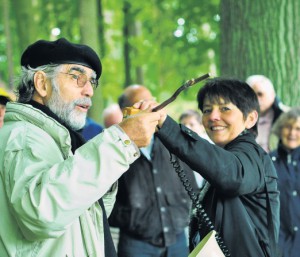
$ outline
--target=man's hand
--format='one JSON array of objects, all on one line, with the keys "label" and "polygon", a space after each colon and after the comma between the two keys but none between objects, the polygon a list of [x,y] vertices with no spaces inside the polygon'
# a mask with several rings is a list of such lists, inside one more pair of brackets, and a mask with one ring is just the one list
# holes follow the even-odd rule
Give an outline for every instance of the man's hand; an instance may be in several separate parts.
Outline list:
[{"label": "man's hand", "polygon": [[129,116],[122,121],[119,125],[129,137],[139,148],[147,146],[150,142],[151,138],[154,133],[159,120],[161,119],[161,113],[159,112],[151,112],[151,108],[148,108],[134,115],[130,116]]},{"label": "man's hand", "polygon": [[[134,104],[133,107],[137,109],[144,110],[148,110],[152,111],[152,109],[159,105],[157,104],[159,103],[149,100],[143,100],[145,101],[141,101]],[[159,113],[160,113],[160,118],[157,125],[160,129],[162,127],[165,120],[167,116],[167,114],[165,110],[163,109],[160,110],[156,112]]]}]

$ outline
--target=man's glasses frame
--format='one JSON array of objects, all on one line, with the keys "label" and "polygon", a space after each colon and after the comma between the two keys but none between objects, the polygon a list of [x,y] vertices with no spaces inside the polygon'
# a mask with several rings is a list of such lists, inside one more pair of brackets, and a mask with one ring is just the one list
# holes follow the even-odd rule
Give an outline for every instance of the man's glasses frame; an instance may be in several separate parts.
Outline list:
[{"label": "man's glasses frame", "polygon": [[92,78],[89,80],[88,79],[87,75],[83,73],[76,74],[72,73],[60,72],[58,72],[63,74],[73,76],[71,77],[77,81],[77,83],[78,87],[83,88],[86,84],[89,81],[91,84],[94,90],[98,87],[98,80],[94,78]]}]

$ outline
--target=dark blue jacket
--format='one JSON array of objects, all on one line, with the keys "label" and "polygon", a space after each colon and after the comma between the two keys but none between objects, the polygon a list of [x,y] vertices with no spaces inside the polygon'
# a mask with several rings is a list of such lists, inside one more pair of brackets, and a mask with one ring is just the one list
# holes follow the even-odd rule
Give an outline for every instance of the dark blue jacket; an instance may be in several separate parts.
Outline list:
[{"label": "dark blue jacket", "polygon": [[272,159],[278,174],[278,186],[280,193],[280,224],[279,245],[283,253],[283,257],[298,257],[300,252],[300,179],[300,147],[297,148],[290,152],[288,152],[283,148],[281,143],[279,143],[278,148],[270,153]]},{"label": "dark blue jacket", "polygon": [[91,139],[95,136],[102,132],[103,131],[103,127],[99,124],[95,122],[95,121],[88,117],[87,117],[85,125],[81,132],[82,135],[86,141],[90,140]]}]

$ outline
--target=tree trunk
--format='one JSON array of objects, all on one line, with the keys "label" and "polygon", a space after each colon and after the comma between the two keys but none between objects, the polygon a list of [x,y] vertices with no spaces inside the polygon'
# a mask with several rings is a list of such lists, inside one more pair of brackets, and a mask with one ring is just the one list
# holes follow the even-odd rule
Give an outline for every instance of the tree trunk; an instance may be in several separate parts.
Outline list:
[{"label": "tree trunk", "polygon": [[12,3],[13,13],[15,13],[16,17],[18,35],[20,50],[21,48],[21,52],[23,52],[27,46],[31,44],[38,39],[38,33],[39,13],[41,12],[38,7],[38,2],[31,0],[23,1],[25,0],[13,0]]},{"label": "tree trunk", "polygon": [[127,1],[125,1],[123,6],[124,18],[123,32],[124,44],[123,46],[124,50],[124,65],[125,77],[125,81],[124,88],[131,84],[132,83],[131,72],[130,73],[131,68],[131,64],[130,55],[131,49],[129,41],[130,37],[131,16],[131,11],[130,13],[131,6],[129,2]]},{"label": "tree trunk", "polygon": [[[144,85],[144,71],[142,66],[137,63],[136,65],[135,63],[135,67],[136,83],[139,84]],[[135,20],[134,24],[133,25],[133,30],[132,35],[136,37],[141,37],[142,31],[142,23],[139,21]],[[134,55],[137,60],[138,56],[143,53],[140,53],[137,48],[133,48],[134,50]]]},{"label": "tree trunk", "polygon": [[11,29],[9,25],[10,24],[9,11],[10,5],[8,0],[3,0],[3,10],[4,28],[6,40],[6,52],[8,76],[8,86],[11,91],[14,89],[13,86],[14,75],[13,72],[13,57],[11,33]]},{"label": "tree trunk", "polygon": [[287,0],[277,1],[245,0],[241,1],[231,0],[221,0],[221,75],[235,77],[244,80],[250,75],[257,74],[261,74],[270,78],[274,85],[278,96],[288,105],[299,105],[300,87],[299,88],[300,74],[300,63],[298,59],[300,55],[299,41],[300,37],[300,2],[297,0]]},{"label": "tree trunk", "polygon": [[[99,38],[99,31],[97,26],[98,22],[98,15],[97,11],[99,7],[97,3],[98,0],[79,0],[79,16],[80,24],[81,42],[89,46],[94,49],[101,59],[100,53]],[[101,84],[94,92],[93,101],[93,105],[89,112],[89,116],[97,122],[102,124],[102,119],[103,103],[103,99],[101,89]]]},{"label": "tree trunk", "polygon": [[98,27],[97,25],[99,38],[100,48],[100,52],[102,57],[104,57],[106,53],[105,43],[105,39],[104,34],[105,36],[104,24],[104,20],[102,4],[102,0],[98,0],[100,1],[97,1],[97,5],[98,15],[97,14],[98,20]]}]

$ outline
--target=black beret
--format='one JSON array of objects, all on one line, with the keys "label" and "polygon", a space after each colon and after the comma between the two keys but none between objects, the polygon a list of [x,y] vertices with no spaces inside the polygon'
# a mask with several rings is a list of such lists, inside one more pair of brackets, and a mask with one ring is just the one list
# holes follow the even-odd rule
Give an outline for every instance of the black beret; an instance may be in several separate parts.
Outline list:
[{"label": "black beret", "polygon": [[102,67],[101,62],[97,54],[93,49],[86,45],[79,44],[75,44],[70,42],[64,38],[59,39],[55,41],[39,40],[32,44],[26,49],[22,55],[21,60],[21,66],[36,68],[36,67],[49,64],[79,64],[88,67],[92,69],[96,72],[96,77],[98,80],[101,75],[102,71]]}]

